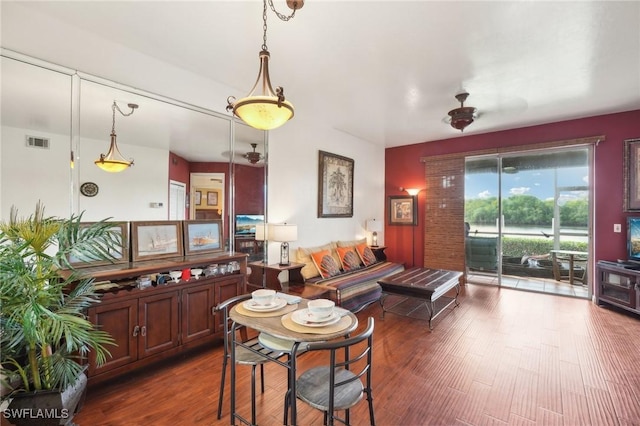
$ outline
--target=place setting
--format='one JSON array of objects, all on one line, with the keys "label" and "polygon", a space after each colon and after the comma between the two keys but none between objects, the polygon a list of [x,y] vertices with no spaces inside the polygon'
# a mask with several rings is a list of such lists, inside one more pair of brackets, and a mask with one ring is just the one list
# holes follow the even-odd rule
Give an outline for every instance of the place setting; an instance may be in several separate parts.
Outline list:
[{"label": "place setting", "polygon": [[301,298],[283,294],[270,289],[259,289],[252,292],[252,298],[236,305],[236,311],[240,314],[253,317],[270,317],[279,316],[296,310]]},{"label": "place setting", "polygon": [[328,299],[315,299],[308,302],[306,308],[298,309],[284,315],[281,320],[284,327],[290,330],[303,333],[308,333],[323,334],[341,331],[351,325],[352,321],[348,315],[349,311],[335,306],[335,302]]}]

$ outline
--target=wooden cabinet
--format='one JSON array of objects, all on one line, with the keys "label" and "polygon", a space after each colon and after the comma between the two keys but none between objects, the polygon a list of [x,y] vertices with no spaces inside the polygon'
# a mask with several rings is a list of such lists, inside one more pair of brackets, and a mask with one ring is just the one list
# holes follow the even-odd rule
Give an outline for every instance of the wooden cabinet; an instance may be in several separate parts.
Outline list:
[{"label": "wooden cabinet", "polygon": [[596,300],[598,304],[605,303],[617,306],[630,311],[640,314],[640,265],[634,265],[620,264],[616,262],[603,261],[599,261],[597,265]]},{"label": "wooden cabinet", "polygon": [[[102,366],[96,367],[94,352],[89,354],[89,381],[93,383],[114,377],[192,348],[223,337],[223,330],[220,316],[214,314],[213,309],[218,303],[246,291],[246,255],[239,254],[231,256],[200,257],[195,260],[186,258],[180,261],[138,265],[132,264],[125,267],[111,267],[93,271],[92,275],[99,281],[109,281],[120,286],[101,295],[101,302],[88,309],[88,318],[101,329],[110,333],[116,342],[116,346],[107,345],[110,355]],[[188,268],[205,268],[211,263],[221,264],[232,261],[240,262],[240,271],[220,275],[192,278],[188,282],[172,283],[139,289],[133,285],[138,276],[160,271]]]}]

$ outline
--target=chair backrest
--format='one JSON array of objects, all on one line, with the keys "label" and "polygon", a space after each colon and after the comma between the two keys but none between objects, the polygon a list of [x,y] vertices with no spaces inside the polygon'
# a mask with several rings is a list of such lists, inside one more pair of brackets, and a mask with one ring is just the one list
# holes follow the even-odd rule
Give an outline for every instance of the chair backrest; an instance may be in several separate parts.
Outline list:
[{"label": "chair backrest", "polygon": [[238,326],[233,331],[231,328],[231,322],[229,318],[229,310],[238,303],[251,298],[252,294],[242,294],[228,299],[220,303],[213,308],[213,313],[220,312],[222,313],[222,319],[224,330],[224,356],[230,356],[231,332],[235,332],[244,326]]},{"label": "chair backrest", "polygon": [[[365,375],[365,381],[364,386],[365,390],[370,391],[371,381],[372,348],[374,325],[374,319],[369,316],[367,328],[363,332],[358,335],[341,340],[326,342],[316,342],[306,344],[305,349],[309,351],[327,350],[330,351],[330,386],[331,392],[329,406],[333,407],[334,396],[340,387],[357,380],[361,380]],[[349,378],[336,382],[336,374],[340,369],[344,369],[348,370],[352,373]],[[340,356],[341,351],[344,350],[344,355]],[[366,340],[366,344],[362,343]]]}]

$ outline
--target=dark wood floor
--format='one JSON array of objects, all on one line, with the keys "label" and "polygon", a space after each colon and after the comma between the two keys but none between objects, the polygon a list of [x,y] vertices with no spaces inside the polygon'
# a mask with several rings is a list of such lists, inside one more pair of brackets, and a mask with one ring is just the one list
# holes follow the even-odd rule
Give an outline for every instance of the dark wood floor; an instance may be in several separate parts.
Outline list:
[{"label": "dark wood floor", "polygon": [[[409,317],[391,314],[380,320],[380,307],[376,304],[358,314],[361,329],[369,316],[375,317],[374,352],[374,401],[377,424],[385,425],[640,425],[640,318],[597,306],[586,300],[469,284],[462,290],[460,306],[436,319],[434,331],[429,333],[426,322]],[[196,425],[229,424],[228,392],[225,396],[224,416],[221,422],[215,420],[221,365],[221,346],[216,346],[98,388],[90,388],[84,408],[75,420],[82,426],[107,425]],[[258,397],[258,416],[260,425],[282,424],[282,398],[286,388],[286,377],[283,368],[270,363],[266,369],[266,392]],[[249,417],[249,368],[240,366],[239,370],[239,411]],[[299,402],[299,424],[304,425],[322,425],[322,414]],[[363,400],[351,413],[354,425],[368,425],[367,404]],[[309,354],[300,358],[300,369],[322,362],[317,356]],[[420,309],[411,315],[419,317],[425,312]]]}]

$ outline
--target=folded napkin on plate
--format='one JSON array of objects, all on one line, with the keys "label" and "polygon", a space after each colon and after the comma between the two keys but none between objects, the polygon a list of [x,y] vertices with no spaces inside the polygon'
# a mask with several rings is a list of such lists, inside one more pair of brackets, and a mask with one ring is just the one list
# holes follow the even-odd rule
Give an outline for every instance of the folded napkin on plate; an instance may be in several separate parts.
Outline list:
[{"label": "folded napkin on plate", "polygon": [[301,297],[287,294],[285,293],[277,292],[275,297],[280,298],[286,300],[287,304],[296,304],[300,302],[301,301]]}]

